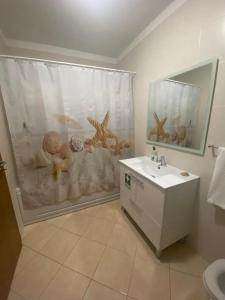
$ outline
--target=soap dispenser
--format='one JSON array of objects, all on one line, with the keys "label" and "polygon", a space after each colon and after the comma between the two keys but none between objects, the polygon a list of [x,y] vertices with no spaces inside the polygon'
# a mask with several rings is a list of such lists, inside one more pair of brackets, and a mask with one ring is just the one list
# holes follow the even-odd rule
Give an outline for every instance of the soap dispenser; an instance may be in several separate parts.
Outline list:
[{"label": "soap dispenser", "polygon": [[155,146],[153,146],[151,156],[151,160],[153,161],[157,161],[158,160],[158,156],[157,151]]}]

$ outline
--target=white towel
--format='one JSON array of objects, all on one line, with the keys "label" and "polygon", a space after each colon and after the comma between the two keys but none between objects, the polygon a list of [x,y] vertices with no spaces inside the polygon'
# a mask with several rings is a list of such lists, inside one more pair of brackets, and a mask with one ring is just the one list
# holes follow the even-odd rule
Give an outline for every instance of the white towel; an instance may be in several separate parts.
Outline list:
[{"label": "white towel", "polygon": [[219,147],[218,151],[218,155],[216,161],[215,166],[210,185],[208,193],[208,202],[213,204],[221,208],[225,209],[225,148],[221,147]]}]

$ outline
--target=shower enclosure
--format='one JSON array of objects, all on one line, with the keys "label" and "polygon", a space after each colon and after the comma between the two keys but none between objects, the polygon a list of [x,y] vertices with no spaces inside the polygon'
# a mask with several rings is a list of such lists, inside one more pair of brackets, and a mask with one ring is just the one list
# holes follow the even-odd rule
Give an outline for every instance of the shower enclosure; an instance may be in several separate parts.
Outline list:
[{"label": "shower enclosure", "polygon": [[0,80],[1,94],[4,104],[10,132],[17,173],[18,183],[17,192],[23,218],[25,224],[77,209],[117,197],[119,192],[119,174],[118,159],[132,156],[133,148],[133,134],[132,73],[123,71],[31,59],[0,56]]}]

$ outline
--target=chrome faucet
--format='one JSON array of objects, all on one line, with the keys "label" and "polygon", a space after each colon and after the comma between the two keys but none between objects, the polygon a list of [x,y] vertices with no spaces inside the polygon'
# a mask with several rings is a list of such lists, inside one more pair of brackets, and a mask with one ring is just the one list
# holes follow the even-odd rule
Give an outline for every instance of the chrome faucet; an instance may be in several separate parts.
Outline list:
[{"label": "chrome faucet", "polygon": [[167,166],[165,156],[160,156],[160,160],[159,158],[158,161],[160,164],[158,165],[159,169],[161,166]]}]

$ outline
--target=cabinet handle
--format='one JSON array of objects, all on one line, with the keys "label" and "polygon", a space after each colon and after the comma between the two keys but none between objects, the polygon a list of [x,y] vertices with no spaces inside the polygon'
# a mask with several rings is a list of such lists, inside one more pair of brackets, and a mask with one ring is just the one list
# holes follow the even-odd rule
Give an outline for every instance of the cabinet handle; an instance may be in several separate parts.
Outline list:
[{"label": "cabinet handle", "polygon": [[139,184],[143,187],[141,188],[144,188],[144,183],[138,178],[132,174],[130,173],[128,173],[131,177],[132,178]]}]

